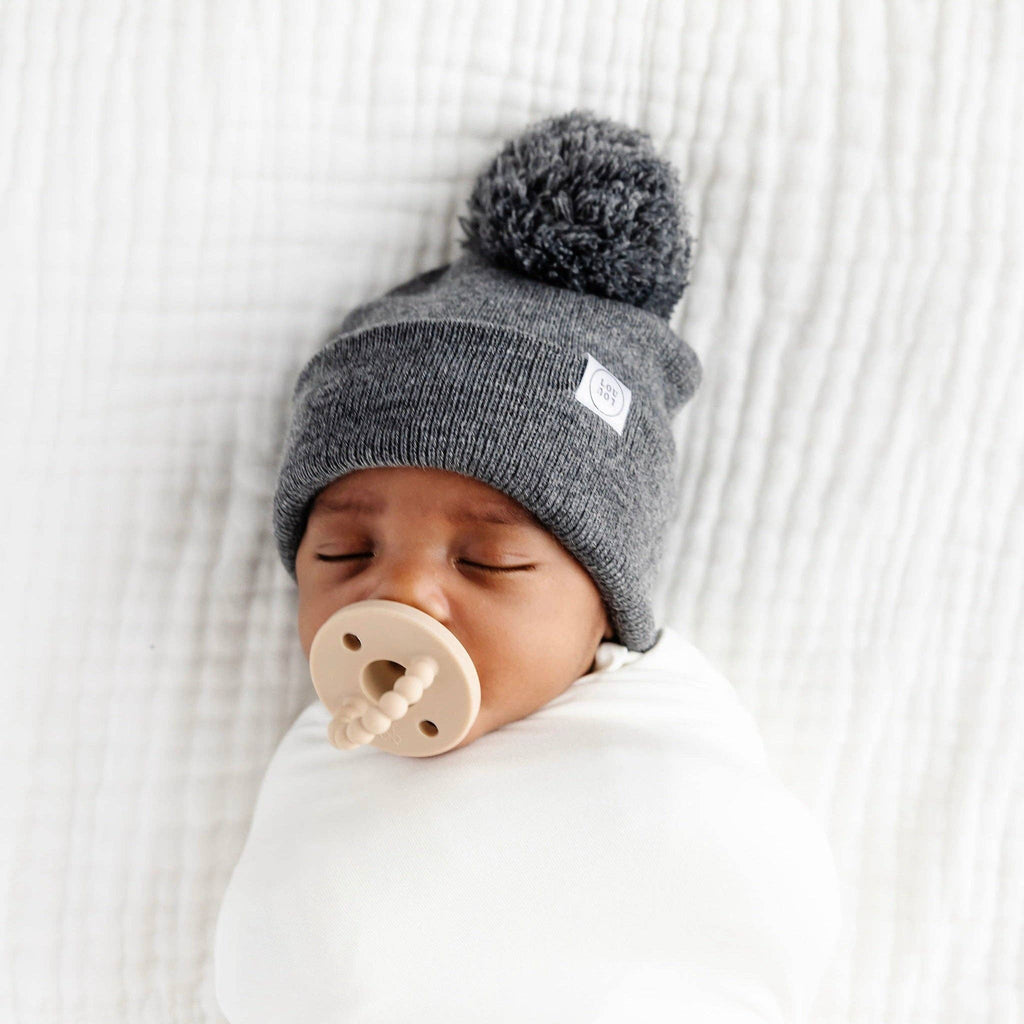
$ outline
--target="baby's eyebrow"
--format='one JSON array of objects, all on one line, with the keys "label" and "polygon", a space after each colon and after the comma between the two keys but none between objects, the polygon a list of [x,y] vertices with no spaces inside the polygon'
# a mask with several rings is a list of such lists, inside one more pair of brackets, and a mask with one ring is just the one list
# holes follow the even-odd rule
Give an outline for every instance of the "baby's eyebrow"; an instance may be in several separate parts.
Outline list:
[{"label": "baby's eyebrow", "polygon": [[[503,525],[534,525],[534,519],[529,513],[517,506],[505,506],[493,503],[482,503],[476,506],[462,506],[445,511],[446,518],[452,523],[482,522]],[[352,496],[340,498],[319,498],[311,513],[311,518],[322,514],[326,515],[350,512],[363,515],[375,515],[385,510],[385,506],[382,502],[361,497]]]}]

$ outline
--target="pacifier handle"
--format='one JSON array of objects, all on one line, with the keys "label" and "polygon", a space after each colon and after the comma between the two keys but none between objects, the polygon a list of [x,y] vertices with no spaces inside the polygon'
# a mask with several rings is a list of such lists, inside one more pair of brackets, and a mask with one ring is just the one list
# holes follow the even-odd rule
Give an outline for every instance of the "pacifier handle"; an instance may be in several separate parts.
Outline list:
[{"label": "pacifier handle", "polygon": [[315,691],[332,716],[327,729],[329,742],[341,751],[371,745],[405,756],[431,756],[452,749],[467,735],[481,708],[479,679],[473,661],[457,637],[433,617],[412,606],[393,601],[376,599],[356,602],[339,609],[320,626],[310,648],[310,671]]},{"label": "pacifier handle", "polygon": [[392,689],[384,693],[374,706],[363,696],[353,696],[346,699],[328,727],[329,741],[340,750],[347,750],[370,743],[404,716],[410,707],[419,701],[424,691],[431,686],[439,668],[435,660],[425,655],[416,660],[396,682]]}]

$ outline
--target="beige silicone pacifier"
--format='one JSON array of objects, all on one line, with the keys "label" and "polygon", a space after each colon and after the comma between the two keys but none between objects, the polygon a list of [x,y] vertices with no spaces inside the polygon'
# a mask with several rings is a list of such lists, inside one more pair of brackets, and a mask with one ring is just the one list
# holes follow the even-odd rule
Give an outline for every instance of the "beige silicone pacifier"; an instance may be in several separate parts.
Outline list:
[{"label": "beige silicone pacifier", "polygon": [[419,758],[448,752],[467,735],[480,709],[480,686],[474,663],[459,640],[437,620],[412,606],[395,601],[374,599],[357,602],[339,609],[318,629],[310,649],[310,670],[315,691],[333,717],[327,728],[331,744],[344,751],[367,743],[396,754]]}]

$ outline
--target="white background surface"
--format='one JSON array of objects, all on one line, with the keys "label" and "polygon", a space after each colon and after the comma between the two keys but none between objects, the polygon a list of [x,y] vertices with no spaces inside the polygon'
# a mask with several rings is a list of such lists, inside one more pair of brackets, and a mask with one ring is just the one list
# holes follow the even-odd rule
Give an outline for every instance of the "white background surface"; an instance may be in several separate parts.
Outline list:
[{"label": "white background surface", "polygon": [[218,902],[243,842],[259,783],[275,745],[313,693],[295,630],[295,592],[272,547],[271,500],[291,389],[299,369],[349,307],[454,256],[467,191],[503,140],[539,118],[580,106],[644,127],[681,172],[699,236],[692,282],[672,321],[704,362],[704,385],[677,420],[682,508],[659,593],[659,612],[727,674],[760,724],[773,766],[825,825],[838,861],[846,915],[840,948],[820,995],[815,1020],[832,1022],[1017,1022],[1024,1011],[1023,631],[1024,297],[1024,21],[1016,2],[824,2],[236,3],[9,0],[0,6],[0,536],[2,540],[2,926],[1,1019],[20,1022],[217,1021],[209,957]]}]

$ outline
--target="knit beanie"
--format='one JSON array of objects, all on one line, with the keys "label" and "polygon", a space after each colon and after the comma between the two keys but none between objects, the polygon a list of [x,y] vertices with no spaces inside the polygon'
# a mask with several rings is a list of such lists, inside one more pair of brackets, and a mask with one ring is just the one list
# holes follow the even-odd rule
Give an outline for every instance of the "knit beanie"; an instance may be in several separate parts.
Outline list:
[{"label": "knit beanie", "polygon": [[280,557],[294,580],[296,555],[313,501],[323,488],[353,470],[414,465],[452,471],[487,483],[527,508],[589,573],[601,595],[617,642],[636,652],[648,651],[662,635],[653,618],[652,593],[668,523],[675,511],[672,415],[696,392],[702,369],[693,350],[671,330],[667,321],[688,283],[693,243],[677,172],[655,153],[649,134],[579,109],[539,122],[508,142],[474,183],[459,258],[421,274],[351,311],[299,374],[274,501],[274,534]]}]

